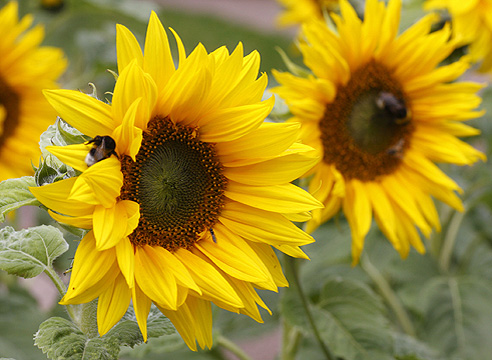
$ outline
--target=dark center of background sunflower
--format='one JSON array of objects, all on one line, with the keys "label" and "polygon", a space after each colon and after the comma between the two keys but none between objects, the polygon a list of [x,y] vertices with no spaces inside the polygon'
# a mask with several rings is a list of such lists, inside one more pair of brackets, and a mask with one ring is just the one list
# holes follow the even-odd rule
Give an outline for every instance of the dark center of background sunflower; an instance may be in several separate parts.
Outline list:
[{"label": "dark center of background sunflower", "polygon": [[337,90],[337,95],[334,101],[327,105],[324,116],[319,124],[324,152],[323,161],[328,164],[334,164],[346,179],[359,179],[363,181],[371,181],[376,179],[380,176],[393,173],[401,163],[402,156],[409,145],[410,136],[413,130],[413,126],[410,119],[402,120],[397,118],[378,104],[378,98],[381,93],[387,93],[408,106],[408,102],[399,85],[392,77],[390,71],[380,64],[371,61],[354,72],[349,82],[344,86],[340,86]]},{"label": "dark center of background sunflower", "polygon": [[122,172],[124,176],[124,183],[121,193],[121,199],[128,199],[140,204],[140,218],[139,225],[129,237],[134,246],[146,244],[162,246],[171,251],[181,248],[189,248],[198,238],[200,233],[213,227],[217,220],[223,205],[223,193],[227,184],[226,179],[222,173],[223,169],[215,154],[214,145],[198,140],[193,129],[183,126],[173,124],[169,119],[157,117],[150,121],[147,129],[144,133],[141,147],[134,163],[128,155],[122,158]]},{"label": "dark center of background sunflower", "polygon": [[0,106],[4,108],[6,114],[4,118],[0,120],[0,152],[7,138],[9,138],[14,132],[17,125],[18,125],[20,113],[20,101],[19,97],[0,76]]}]

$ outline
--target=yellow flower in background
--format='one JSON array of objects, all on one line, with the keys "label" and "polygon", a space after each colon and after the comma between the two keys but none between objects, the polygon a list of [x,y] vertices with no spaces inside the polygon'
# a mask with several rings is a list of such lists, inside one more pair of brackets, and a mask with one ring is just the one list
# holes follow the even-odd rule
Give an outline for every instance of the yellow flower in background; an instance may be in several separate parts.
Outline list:
[{"label": "yellow flower in background", "polygon": [[306,78],[286,73],[273,73],[282,86],[273,90],[286,100],[293,115],[291,122],[302,124],[301,140],[317,149],[321,159],[310,173],[309,191],[326,206],[315,211],[306,229],[311,232],[342,209],[351,228],[353,262],[357,262],[362,251],[365,237],[369,230],[373,216],[382,231],[404,258],[412,245],[420,253],[425,251],[419,232],[428,237],[434,229],[440,230],[439,219],[432,197],[440,200],[461,211],[463,205],[455,193],[461,189],[433,163],[438,162],[467,165],[486,157],[456,137],[477,135],[479,131],[462,123],[482,114],[474,110],[482,100],[475,94],[482,86],[471,82],[454,82],[469,66],[466,58],[446,66],[437,67],[455,49],[456,43],[449,40],[450,30],[448,26],[430,34],[435,15],[426,16],[402,34],[398,35],[401,0],[390,0],[387,6],[376,0],[367,0],[364,21],[360,20],[348,1],[341,1],[341,15],[332,15],[337,28],[336,32],[320,22],[306,24],[303,28],[304,41],[299,45],[306,64],[314,73]]},{"label": "yellow flower in background", "polygon": [[492,0],[427,0],[424,5],[427,10],[434,9],[447,10],[451,17],[452,29],[453,37],[462,45],[469,45],[469,52],[472,62],[481,62],[481,66],[480,70],[485,72],[492,70]]},{"label": "yellow flower in background", "polygon": [[202,348],[212,344],[212,323],[211,302],[225,309],[247,315],[261,322],[258,305],[268,310],[254,288],[276,291],[287,283],[272,247],[294,257],[306,258],[299,246],[311,243],[314,239],[290,222],[310,219],[309,211],[323,205],[306,192],[289,183],[310,169],[318,160],[313,149],[297,142],[300,125],[263,123],[273,106],[274,99],[261,100],[268,81],[265,73],[258,78],[260,56],[256,51],[244,57],[241,43],[231,54],[224,46],[209,54],[200,43],[188,57],[180,38],[174,33],[178,45],[179,66],[175,68],[165,30],[156,15],[152,12],[147,32],[144,55],[131,31],[121,25],[117,26],[118,79],[113,93],[112,105],[76,91],[62,90],[47,91],[47,98],[62,118],[84,133],[94,138],[93,143],[47,148],[59,159],[82,173],[78,176],[30,190],[50,210],[51,215],[58,221],[90,230],[80,243],[75,256],[69,288],[61,304],[85,303],[99,297],[97,318],[100,335],[105,333],[123,316],[132,300],[142,335],[147,339],[146,319],[153,302],[173,323],[191,349],[196,350],[196,339]]},{"label": "yellow flower in background", "polygon": [[18,21],[18,6],[16,2],[10,2],[0,9],[0,161],[0,181],[10,178],[33,174],[31,161],[36,164],[40,155],[38,143],[41,133],[56,120],[56,113],[48,103],[42,94],[42,90],[48,88],[57,88],[56,80],[66,68],[67,63],[61,50],[56,48],[39,46],[44,37],[44,30],[40,25],[28,30],[34,18],[29,14]]},{"label": "yellow flower in background", "polygon": [[285,11],[279,16],[278,21],[279,25],[286,26],[301,24],[312,20],[323,19],[323,15],[324,11],[332,11],[337,9],[339,0],[279,0],[277,1],[285,7]]}]

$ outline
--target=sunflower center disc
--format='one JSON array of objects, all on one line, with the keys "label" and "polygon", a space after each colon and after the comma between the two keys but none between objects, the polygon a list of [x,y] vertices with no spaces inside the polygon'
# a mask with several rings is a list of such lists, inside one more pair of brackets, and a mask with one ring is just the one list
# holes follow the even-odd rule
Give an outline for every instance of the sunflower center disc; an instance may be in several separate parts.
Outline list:
[{"label": "sunflower center disc", "polygon": [[142,145],[134,163],[128,155],[122,159],[122,172],[124,176],[124,183],[121,193],[121,198],[131,200],[140,204],[140,215],[139,225],[129,237],[136,246],[145,244],[162,246],[173,252],[181,247],[188,248],[199,238],[200,233],[209,229],[215,224],[223,205],[223,193],[227,184],[226,179],[222,174],[222,166],[216,157],[213,144],[203,142],[197,139],[195,131],[187,127],[173,124],[170,120],[157,117],[151,121],[143,136]]},{"label": "sunflower center disc", "polygon": [[409,145],[409,141],[413,128],[406,100],[400,86],[392,77],[388,69],[381,65],[372,61],[355,71],[347,84],[338,88],[335,100],[327,105],[324,116],[319,124],[324,152],[323,161],[328,164],[334,164],[347,180],[355,178],[364,181],[372,181],[383,175],[391,174],[397,169],[401,162],[402,156]]},{"label": "sunflower center disc", "polygon": [[17,126],[20,114],[20,103],[18,95],[12,90],[4,80],[0,76],[0,150],[6,139],[11,136]]}]

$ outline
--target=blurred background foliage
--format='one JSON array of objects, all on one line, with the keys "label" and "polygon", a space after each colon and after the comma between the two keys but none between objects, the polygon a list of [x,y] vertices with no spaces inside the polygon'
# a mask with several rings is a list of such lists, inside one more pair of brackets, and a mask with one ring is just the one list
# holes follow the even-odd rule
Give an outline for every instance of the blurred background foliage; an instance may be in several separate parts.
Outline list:
[{"label": "blurred background foliage", "polygon": [[[414,251],[403,261],[375,226],[367,238],[362,263],[352,268],[350,254],[350,232],[343,215],[329,222],[312,234],[318,242],[304,248],[312,261],[300,261],[300,282],[306,292],[323,340],[342,359],[454,360],[489,359],[492,352],[492,221],[492,164],[480,162],[472,167],[446,166],[446,171],[464,190],[465,213],[458,213],[439,203],[443,230],[426,241],[428,252],[423,256]],[[302,64],[291,42],[296,32],[267,32],[240,25],[227,19],[163,7],[151,2],[123,0],[66,0],[60,10],[52,11],[44,10],[38,0],[19,0],[21,14],[33,13],[37,22],[45,24],[46,32],[45,44],[64,48],[71,65],[61,80],[63,87],[91,92],[88,83],[95,83],[100,97],[113,88],[114,78],[106,69],[116,70],[115,39],[115,23],[121,23],[128,27],[142,44],[150,11],[155,9],[165,26],[174,28],[182,38],[188,53],[201,41],[209,52],[225,44],[231,51],[241,40],[247,53],[258,49],[262,59],[261,71],[269,73],[273,68],[287,70],[275,47],[279,47],[286,51],[296,64]],[[298,329],[299,337],[284,340],[299,348],[297,359],[324,359],[315,342],[296,293],[282,289],[280,295],[262,291],[261,296],[273,312],[273,317],[261,310],[266,324],[258,324],[246,316],[216,310],[214,322],[215,336],[222,334],[235,341],[256,359],[272,359],[279,353],[282,334],[281,326]],[[18,279],[0,272],[0,356],[20,360],[46,359],[45,355],[33,345],[32,337],[42,321],[53,315],[65,317],[64,309],[55,303],[43,311],[35,298]],[[177,334],[148,340],[148,344],[123,349],[119,359],[235,359],[217,348],[195,353],[188,350]],[[469,123],[482,130],[482,134],[468,141],[491,157],[492,125],[492,89],[487,87],[482,91],[484,116]],[[402,28],[406,28],[423,14],[420,0],[404,1]],[[75,249],[74,245],[56,264],[60,273],[68,268]],[[394,307],[388,304],[393,300],[400,304],[407,315],[410,325],[403,324]],[[472,69],[465,77],[485,83],[491,78],[476,74]],[[37,216],[40,223],[55,223],[41,211]],[[9,223],[20,226],[19,219],[11,218]],[[73,243],[74,236],[67,233],[67,241]]]}]

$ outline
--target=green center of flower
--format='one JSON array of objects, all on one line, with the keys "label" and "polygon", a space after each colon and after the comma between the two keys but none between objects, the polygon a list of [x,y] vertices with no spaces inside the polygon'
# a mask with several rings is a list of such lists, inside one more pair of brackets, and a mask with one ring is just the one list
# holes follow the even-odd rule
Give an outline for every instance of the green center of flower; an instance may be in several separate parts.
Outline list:
[{"label": "green center of flower", "polygon": [[346,179],[359,179],[363,181],[372,181],[381,176],[393,173],[399,166],[404,153],[408,147],[413,129],[408,102],[398,82],[393,79],[390,71],[382,65],[372,61],[354,72],[349,82],[344,86],[340,86],[337,90],[337,95],[334,101],[327,105],[323,119],[319,123],[324,151],[323,159],[325,163],[334,164]]},{"label": "green center of flower", "polygon": [[224,191],[227,184],[226,179],[222,173],[223,169],[215,154],[214,144],[199,141],[193,128],[173,124],[169,119],[157,117],[150,121],[147,129],[144,133],[141,147],[135,162],[128,156],[122,158],[122,172],[124,176],[124,183],[121,193],[121,199],[128,199],[140,204],[140,218],[139,225],[129,237],[133,245],[147,245],[162,246],[171,251],[192,246],[204,231],[209,231],[216,222],[224,203]]},{"label": "green center of flower", "polygon": [[7,138],[9,138],[13,133],[18,124],[20,115],[20,100],[18,96],[0,76],[0,152],[3,145]]}]

